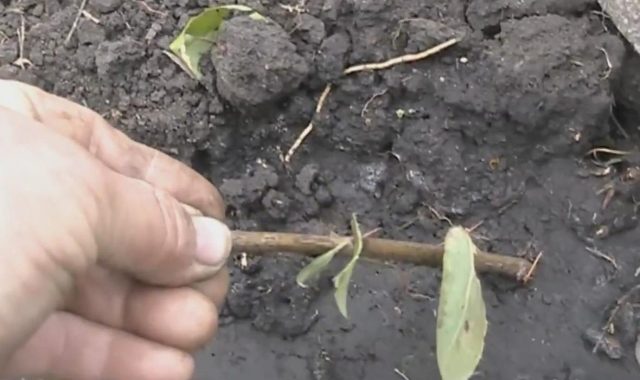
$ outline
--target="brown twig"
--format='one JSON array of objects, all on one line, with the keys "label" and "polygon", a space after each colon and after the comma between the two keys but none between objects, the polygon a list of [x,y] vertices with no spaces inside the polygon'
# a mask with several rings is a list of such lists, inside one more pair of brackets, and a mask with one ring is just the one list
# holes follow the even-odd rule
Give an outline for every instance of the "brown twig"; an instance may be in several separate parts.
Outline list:
[{"label": "brown twig", "polygon": [[[353,251],[353,237],[333,235],[319,235],[271,232],[253,232],[234,230],[232,234],[232,250],[237,253],[260,255],[279,252],[290,252],[312,257],[320,255],[339,245],[344,244],[340,254],[352,255]],[[370,237],[381,229],[376,228],[363,234],[363,249],[361,255],[365,259],[402,262],[433,267],[441,266],[444,253],[444,246],[432,244],[376,238]],[[542,254],[538,255],[533,263],[523,258],[501,255],[480,251],[475,255],[475,265],[478,272],[496,273],[513,279],[524,284],[530,280]],[[190,215],[203,215],[200,211],[186,204],[181,204]]]},{"label": "brown twig", "polygon": [[[348,240],[347,244],[339,253],[349,255],[353,250],[350,237],[314,235],[287,233],[232,231],[233,252],[261,255],[278,252],[290,252],[313,257],[321,254]],[[375,238],[364,238],[362,256],[383,261],[392,261],[410,263],[432,267],[441,267],[444,250],[443,245],[439,245]],[[500,274],[523,283],[530,277],[534,267],[530,262],[525,259],[479,251],[475,258],[476,269],[480,272]]]}]

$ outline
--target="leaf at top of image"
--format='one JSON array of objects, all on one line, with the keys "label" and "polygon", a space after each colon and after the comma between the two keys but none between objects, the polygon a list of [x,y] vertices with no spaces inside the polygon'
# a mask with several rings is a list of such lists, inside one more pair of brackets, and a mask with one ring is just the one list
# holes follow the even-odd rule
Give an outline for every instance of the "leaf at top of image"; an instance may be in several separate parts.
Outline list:
[{"label": "leaf at top of image", "polygon": [[222,24],[229,16],[232,11],[251,12],[250,17],[257,20],[266,20],[266,18],[248,6],[230,4],[211,7],[206,9],[199,14],[189,19],[189,20],[181,32],[168,47],[182,68],[186,70],[195,79],[200,80],[203,76],[199,68],[199,63],[202,56],[209,52],[215,41],[215,37]]},{"label": "leaf at top of image", "polygon": [[473,375],[482,356],[487,329],[486,308],[482,295],[481,284],[476,274],[474,261],[477,250],[466,230],[461,227],[452,227],[445,237],[441,287],[437,318],[436,340],[438,365],[442,380],[467,380]]}]

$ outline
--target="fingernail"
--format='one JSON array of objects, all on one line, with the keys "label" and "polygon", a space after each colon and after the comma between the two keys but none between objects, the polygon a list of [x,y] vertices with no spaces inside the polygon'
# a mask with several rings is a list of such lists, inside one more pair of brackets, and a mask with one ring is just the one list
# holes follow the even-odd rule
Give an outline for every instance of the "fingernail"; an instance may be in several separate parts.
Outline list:
[{"label": "fingernail", "polygon": [[211,266],[218,266],[224,263],[227,259],[230,253],[231,247],[231,234],[229,228],[223,223],[213,218],[201,217],[195,217],[193,220],[197,235],[197,243],[196,260],[201,264]]}]

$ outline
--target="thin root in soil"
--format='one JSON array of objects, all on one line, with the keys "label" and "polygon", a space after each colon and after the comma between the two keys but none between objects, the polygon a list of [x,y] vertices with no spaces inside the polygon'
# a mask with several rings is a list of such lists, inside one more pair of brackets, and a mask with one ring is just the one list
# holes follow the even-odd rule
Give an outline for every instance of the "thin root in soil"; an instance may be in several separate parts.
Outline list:
[{"label": "thin root in soil", "polygon": [[[386,69],[399,64],[413,62],[425,59],[459,42],[458,38],[453,38],[433,47],[418,53],[405,55],[393,58],[383,62],[362,64],[351,66],[343,71],[343,75],[347,75],[361,71],[378,70]],[[313,121],[311,121],[298,137],[283,158],[284,163],[288,164],[292,157],[308,135],[313,131]],[[313,114],[312,119],[321,111],[331,88],[330,84],[326,86],[318,100],[314,115]]]}]

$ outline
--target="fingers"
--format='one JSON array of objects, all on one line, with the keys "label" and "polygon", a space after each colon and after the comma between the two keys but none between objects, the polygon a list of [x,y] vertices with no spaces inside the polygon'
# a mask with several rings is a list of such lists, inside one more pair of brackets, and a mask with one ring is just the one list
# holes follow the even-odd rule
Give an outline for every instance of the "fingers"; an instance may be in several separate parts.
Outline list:
[{"label": "fingers", "polygon": [[16,81],[0,80],[0,105],[39,121],[72,139],[84,147],[111,169],[126,176],[143,180],[167,192],[180,201],[201,210],[206,216],[222,219],[224,215],[224,203],[218,190],[207,180],[189,167],[161,152],[134,141],[121,132],[109,125],[100,115],[89,109],[68,100],[48,93],[38,88]]},{"label": "fingers", "polygon": [[78,281],[65,309],[87,319],[110,327],[124,330],[144,338],[188,351],[193,351],[201,347],[209,341],[217,329],[218,319],[218,311],[223,305],[229,282],[228,272],[223,270],[213,278],[198,284],[199,290],[187,287],[168,289],[147,286],[133,281],[126,277],[99,267],[95,267]]},{"label": "fingers", "polygon": [[51,376],[55,378],[76,379],[126,379],[149,380],[188,380],[192,377],[194,366],[193,358],[185,352],[148,341],[130,334],[90,322],[68,313],[54,313],[11,358],[2,372],[3,377],[40,376]]},{"label": "fingers", "polygon": [[104,195],[100,197],[100,216],[96,223],[96,233],[100,261],[113,268],[122,270],[145,282],[155,285],[180,286],[211,277],[225,264],[231,249],[231,235],[227,226],[216,219],[205,217],[191,217],[180,202],[167,193],[156,188],[145,182],[108,171],[106,174]]},{"label": "fingers", "polygon": [[218,311],[222,310],[229,290],[230,282],[230,277],[228,267],[223,267],[214,278],[208,279],[191,284],[190,287],[196,290],[203,294],[209,299],[213,301]]}]

